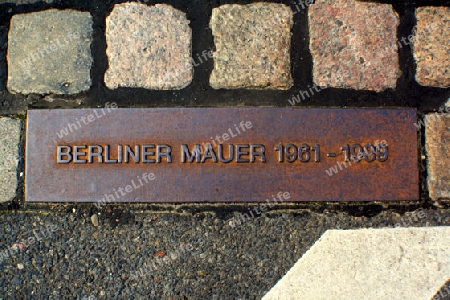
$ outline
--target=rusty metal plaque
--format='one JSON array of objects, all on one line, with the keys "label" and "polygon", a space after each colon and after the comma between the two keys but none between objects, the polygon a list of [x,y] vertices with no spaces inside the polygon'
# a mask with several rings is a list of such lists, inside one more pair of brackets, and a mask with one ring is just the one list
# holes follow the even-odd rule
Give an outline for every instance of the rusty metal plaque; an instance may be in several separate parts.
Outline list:
[{"label": "rusty metal plaque", "polygon": [[412,109],[305,109],[283,108],[157,108],[122,109],[109,107],[100,109],[54,110],[29,110],[28,115],[26,146],[26,200],[32,202],[95,202],[104,204],[110,202],[269,202],[415,200],[419,199],[417,134],[415,125],[417,112]]}]

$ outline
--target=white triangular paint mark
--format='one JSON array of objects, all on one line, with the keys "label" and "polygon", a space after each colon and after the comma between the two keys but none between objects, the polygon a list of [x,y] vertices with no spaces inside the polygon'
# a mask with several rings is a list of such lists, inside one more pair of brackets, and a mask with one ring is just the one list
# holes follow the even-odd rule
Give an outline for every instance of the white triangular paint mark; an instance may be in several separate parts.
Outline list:
[{"label": "white triangular paint mark", "polygon": [[450,277],[450,227],[435,227],[417,228],[362,229],[356,230],[329,230],[307,251],[278,283],[264,296],[262,300],[284,299],[315,299],[348,299],[388,299],[393,300],[402,299],[430,300]]}]

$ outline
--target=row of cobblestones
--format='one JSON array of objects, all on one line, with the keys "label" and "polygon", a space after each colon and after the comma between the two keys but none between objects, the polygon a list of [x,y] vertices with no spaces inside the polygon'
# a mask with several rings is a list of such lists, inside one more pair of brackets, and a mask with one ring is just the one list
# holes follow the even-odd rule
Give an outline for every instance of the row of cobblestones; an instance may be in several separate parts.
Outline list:
[{"label": "row of cobblestones", "polygon": [[[423,86],[450,87],[450,27],[450,7],[421,7],[416,10],[417,26],[409,37],[397,37],[397,29],[400,25],[399,17],[390,4],[369,3],[350,0],[329,1],[319,0],[309,6],[308,14],[310,37],[309,45],[313,60],[313,81],[317,86],[379,91],[395,88],[400,74],[398,49],[410,45],[417,65],[416,81]],[[192,56],[192,31],[185,13],[165,4],[148,5],[143,3],[130,2],[115,5],[110,15],[106,17],[106,51],[109,66],[104,75],[104,83],[109,88],[128,87],[158,90],[179,90],[189,85],[195,75],[193,71],[195,62]],[[92,84],[90,69],[95,62],[91,53],[93,39],[92,18],[89,12],[50,9],[44,11],[13,15],[10,24],[7,53],[8,73],[7,88],[11,93],[32,94],[75,94],[88,90]],[[284,4],[266,3],[255,3],[247,5],[227,4],[213,9],[210,24],[216,49],[211,53],[206,48],[202,60],[213,59],[214,67],[210,77],[210,86],[216,89],[290,89],[293,84],[290,57],[293,22],[294,11]]]}]

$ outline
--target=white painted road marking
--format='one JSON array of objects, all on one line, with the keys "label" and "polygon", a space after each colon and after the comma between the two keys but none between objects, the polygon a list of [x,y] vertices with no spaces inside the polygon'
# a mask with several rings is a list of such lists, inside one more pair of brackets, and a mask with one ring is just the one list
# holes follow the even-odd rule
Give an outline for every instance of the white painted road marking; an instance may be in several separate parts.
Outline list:
[{"label": "white painted road marking", "polygon": [[346,299],[379,299],[402,300],[406,299],[429,300],[434,296],[450,277],[450,227],[432,227],[418,228],[401,228],[342,230],[329,230],[307,251],[278,283],[264,296],[263,300],[284,299]]}]

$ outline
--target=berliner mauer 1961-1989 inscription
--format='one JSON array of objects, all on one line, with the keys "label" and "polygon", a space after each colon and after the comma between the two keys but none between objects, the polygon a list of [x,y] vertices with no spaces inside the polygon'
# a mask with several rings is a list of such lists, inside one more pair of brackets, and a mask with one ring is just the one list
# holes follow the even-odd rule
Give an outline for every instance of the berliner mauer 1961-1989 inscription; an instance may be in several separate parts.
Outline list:
[{"label": "berliner mauer 1961-1989 inscription", "polygon": [[381,200],[418,200],[417,134],[415,128],[416,112],[410,109],[303,109],[281,108],[179,108],[153,109],[121,109],[112,106],[101,109],[57,110],[31,110],[28,114],[26,157],[26,201],[47,202],[75,201],[90,202],[257,202],[270,198],[280,190],[289,192],[289,201],[358,201]]}]

